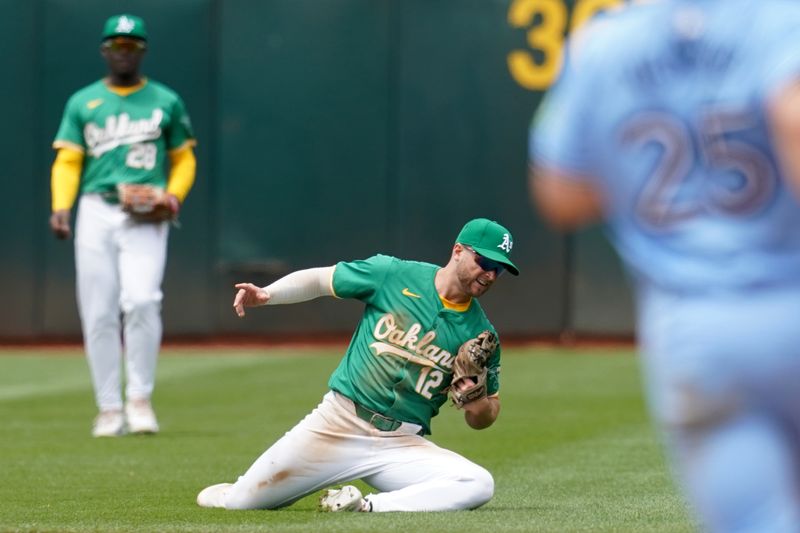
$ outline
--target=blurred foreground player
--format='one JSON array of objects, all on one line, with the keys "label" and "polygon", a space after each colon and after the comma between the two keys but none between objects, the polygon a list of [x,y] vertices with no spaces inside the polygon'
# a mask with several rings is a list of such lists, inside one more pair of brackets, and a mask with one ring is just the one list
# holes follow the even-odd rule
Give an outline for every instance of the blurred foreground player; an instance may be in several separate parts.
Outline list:
[{"label": "blurred foreground player", "polygon": [[548,95],[533,124],[530,147],[531,187],[541,214],[559,228],[572,229],[602,218],[608,222],[616,247],[634,279],[638,309],[638,331],[650,407],[662,430],[679,479],[696,511],[703,529],[720,532],[800,532],[800,208],[796,194],[800,187],[800,4],[781,0],[676,0],[644,4],[601,17],[573,39],[563,77]]}]

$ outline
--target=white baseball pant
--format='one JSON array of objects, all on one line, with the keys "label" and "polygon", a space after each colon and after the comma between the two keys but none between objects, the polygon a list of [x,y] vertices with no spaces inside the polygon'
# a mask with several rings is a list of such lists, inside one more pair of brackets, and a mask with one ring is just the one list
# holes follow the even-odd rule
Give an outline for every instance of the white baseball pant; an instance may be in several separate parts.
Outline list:
[{"label": "white baseball pant", "polygon": [[96,403],[100,410],[119,409],[123,407],[121,373],[124,341],[127,399],[150,399],[154,385],[156,363],[162,336],[161,307],[162,296],[161,285],[165,266],[169,223],[141,223],[135,221],[117,205],[107,203],[98,194],[85,194],[80,197],[76,220],[75,248],[78,304],[86,352],[94,386]]},{"label": "white baseball pant", "polygon": [[487,470],[455,453],[440,447],[416,433],[421,429],[418,425],[405,423],[396,430],[389,432],[380,431],[356,416],[352,401],[331,390],[313,411],[260,456],[226,493],[224,500],[226,509],[273,509],[286,506],[311,493],[329,486],[357,479],[361,479],[379,491],[364,497],[372,503],[372,512],[405,511],[445,511],[477,508],[489,501],[494,493],[494,480]]}]

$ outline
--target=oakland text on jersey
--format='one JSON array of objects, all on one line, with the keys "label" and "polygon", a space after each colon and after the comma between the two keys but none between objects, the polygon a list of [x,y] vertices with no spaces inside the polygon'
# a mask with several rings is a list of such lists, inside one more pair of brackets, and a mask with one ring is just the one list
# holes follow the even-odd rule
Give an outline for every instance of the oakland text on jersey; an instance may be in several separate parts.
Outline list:
[{"label": "oakland text on jersey", "polygon": [[419,334],[422,329],[421,325],[417,323],[412,324],[408,331],[403,330],[397,325],[395,317],[391,313],[387,313],[378,320],[372,334],[377,341],[388,341],[371,343],[370,347],[376,351],[376,355],[389,354],[398,356],[421,365],[426,366],[451,369],[454,358],[451,353],[432,343],[436,336],[435,331],[428,331],[420,339]]},{"label": "oakland text on jersey", "polygon": [[88,154],[94,157],[100,157],[105,153],[116,148],[121,145],[129,144],[158,139],[161,135],[161,123],[164,116],[164,111],[156,107],[150,117],[132,121],[128,113],[122,113],[118,116],[107,116],[105,124],[101,127],[91,121],[84,127],[84,135],[88,150]]}]

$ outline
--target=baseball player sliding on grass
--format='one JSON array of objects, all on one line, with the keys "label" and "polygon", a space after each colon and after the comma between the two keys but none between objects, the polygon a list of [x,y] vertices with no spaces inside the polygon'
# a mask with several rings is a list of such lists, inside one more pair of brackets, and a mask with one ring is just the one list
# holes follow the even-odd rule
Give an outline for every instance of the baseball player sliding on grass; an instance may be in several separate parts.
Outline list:
[{"label": "baseball player sliding on grass", "polygon": [[519,272],[509,258],[513,243],[509,230],[487,218],[468,221],[457,238],[445,267],[380,255],[363,260],[294,272],[264,288],[247,283],[238,284],[233,307],[241,318],[247,307],[296,303],[324,296],[360,299],[366,308],[342,361],[329,380],[330,390],[315,409],[266,451],[235,482],[210,485],[196,496],[199,506],[232,509],[274,509],[290,505],[306,495],[332,485],[360,479],[378,490],[364,497],[354,485],[326,491],[319,504],[322,511],[444,511],[477,508],[490,500],[495,487],[491,473],[452,451],[442,449],[424,437],[431,432],[429,423],[449,397],[464,411],[466,423],[475,430],[491,426],[500,411],[499,388],[500,350],[495,331],[477,301],[506,269],[516,276]]},{"label": "baseball player sliding on grass", "polygon": [[[79,307],[85,346],[99,411],[91,431],[95,437],[112,437],[126,433],[155,433],[160,429],[150,403],[161,336],[161,284],[166,260],[169,219],[174,218],[195,179],[194,135],[183,102],[173,90],[140,75],[139,66],[147,48],[147,33],[143,20],[130,14],[111,17],[104,26],[100,50],[108,66],[108,76],[76,92],[68,102],[53,145],[58,151],[52,170],[52,202],[51,229],[59,239],[70,237],[70,211],[80,190],[75,237],[75,252]],[[125,344],[126,401],[124,405],[121,387],[122,350],[121,337]],[[168,177],[163,169],[166,158],[171,163]],[[127,194],[133,184],[138,189],[136,195]]]}]

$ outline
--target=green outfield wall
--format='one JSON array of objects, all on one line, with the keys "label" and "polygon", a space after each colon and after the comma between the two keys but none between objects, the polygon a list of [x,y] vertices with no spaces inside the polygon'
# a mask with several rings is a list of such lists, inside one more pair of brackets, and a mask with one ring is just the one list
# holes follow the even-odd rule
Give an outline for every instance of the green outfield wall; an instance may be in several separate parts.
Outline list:
[{"label": "green outfield wall", "polygon": [[0,339],[78,337],[72,242],[56,241],[48,232],[50,147],[68,95],[105,74],[98,49],[101,24],[109,15],[129,11],[146,19],[151,37],[144,71],[178,91],[187,103],[198,137],[198,179],[181,214],[181,227],[172,231],[165,283],[164,319],[166,336],[350,332],[360,310],[359,302],[322,301],[256,311],[241,321],[231,312],[232,284],[240,280],[264,284],[292,270],[370,256],[378,252],[438,263],[447,261],[453,239],[466,219],[483,215],[508,225],[515,237],[513,255],[523,275],[504,277],[482,302],[501,334],[545,336],[562,333],[626,335],[633,331],[630,295],[617,259],[597,228],[567,238],[547,230],[530,204],[526,182],[528,125],[543,92],[557,76],[564,35],[599,10],[626,2],[611,0],[0,0],[0,62],[6,126],[0,133],[1,181],[8,195],[0,217],[0,290],[6,298],[0,316]]}]

